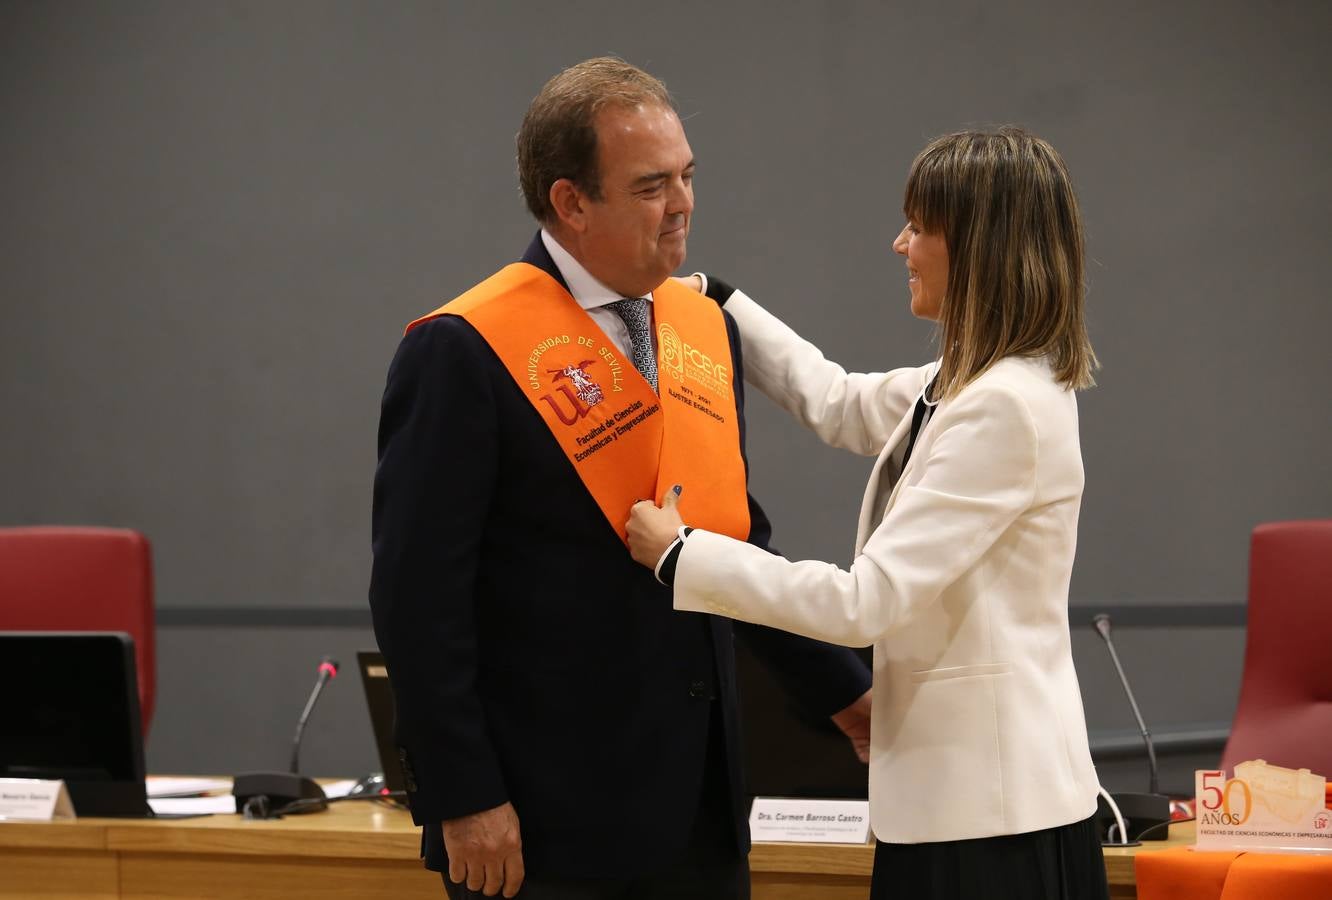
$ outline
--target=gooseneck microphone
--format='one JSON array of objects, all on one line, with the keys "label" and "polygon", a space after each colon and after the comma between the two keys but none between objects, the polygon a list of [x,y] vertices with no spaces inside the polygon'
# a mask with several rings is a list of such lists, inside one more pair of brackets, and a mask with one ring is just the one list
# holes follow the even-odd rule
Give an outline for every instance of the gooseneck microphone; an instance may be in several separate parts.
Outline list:
[{"label": "gooseneck microphone", "polygon": [[289,772],[252,772],[235,775],[233,783],[236,810],[247,818],[275,818],[285,814],[316,812],[327,808],[327,797],[321,786],[312,779],[299,774],[299,751],[306,723],[324,687],[338,673],[338,663],[326,655],[319,663],[315,684],[297,723],[293,744]]},{"label": "gooseneck microphone", "polygon": [[314,707],[325,685],[338,675],[339,667],[338,662],[328,656],[321,658],[317,671],[317,677],[311,693],[297,723],[293,742],[291,758],[289,769],[290,773],[295,774],[299,772],[299,757],[304,729]]},{"label": "gooseneck microphone", "polygon": [[1149,793],[1158,794],[1158,766],[1151,736],[1142,716],[1127,678],[1116,651],[1111,635],[1111,617],[1103,613],[1093,617],[1092,623],[1105,642],[1145,744],[1149,765]]},{"label": "gooseneck microphone", "polygon": [[[1103,845],[1132,846],[1149,833],[1156,834],[1148,840],[1165,840],[1168,836],[1168,828],[1163,826],[1170,821],[1170,799],[1158,792],[1158,767],[1151,735],[1142,716],[1119,658],[1111,636],[1111,617],[1104,613],[1093,616],[1092,624],[1104,640],[1140,731],[1147,751],[1149,766],[1149,791],[1145,793],[1117,793],[1111,798],[1102,789],[1102,797],[1098,801],[1097,822],[1103,829]],[[1118,840],[1110,841],[1110,833],[1117,829],[1120,833]],[[1111,828],[1111,817],[1116,821]],[[1106,799],[1112,799],[1112,803],[1107,804]]]}]

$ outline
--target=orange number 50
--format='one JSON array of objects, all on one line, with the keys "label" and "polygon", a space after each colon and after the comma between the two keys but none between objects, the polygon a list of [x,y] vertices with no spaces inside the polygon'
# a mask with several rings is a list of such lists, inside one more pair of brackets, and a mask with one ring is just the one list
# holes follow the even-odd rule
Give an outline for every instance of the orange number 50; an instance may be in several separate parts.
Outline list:
[{"label": "orange number 50", "polygon": [[[1252,807],[1251,791],[1247,782],[1240,779],[1230,778],[1225,785],[1223,795],[1223,812],[1232,817],[1232,825],[1242,825],[1249,818]],[[1244,813],[1242,819],[1231,812],[1231,789],[1237,785],[1241,788],[1244,796]]]}]

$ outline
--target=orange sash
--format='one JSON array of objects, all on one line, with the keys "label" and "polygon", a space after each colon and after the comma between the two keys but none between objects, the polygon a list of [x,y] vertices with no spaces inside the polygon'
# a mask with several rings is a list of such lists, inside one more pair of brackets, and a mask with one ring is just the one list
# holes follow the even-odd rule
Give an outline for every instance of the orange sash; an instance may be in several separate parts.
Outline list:
[{"label": "orange sash", "polygon": [[669,279],[654,290],[652,303],[657,338],[660,397],[556,279],[531,264],[515,263],[433,312],[409,324],[407,329],[447,313],[464,318],[483,336],[540,415],[622,541],[631,505],[641,499],[659,500],[671,485],[681,484],[680,512],[687,523],[745,541],[750,529],[745,473],[731,381],[734,370],[724,319],[715,303]]}]

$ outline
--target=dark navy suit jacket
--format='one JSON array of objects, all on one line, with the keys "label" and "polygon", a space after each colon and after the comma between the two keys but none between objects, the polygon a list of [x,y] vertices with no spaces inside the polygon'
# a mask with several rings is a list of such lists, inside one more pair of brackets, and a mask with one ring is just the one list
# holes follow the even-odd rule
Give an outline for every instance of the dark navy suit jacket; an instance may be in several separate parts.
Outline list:
[{"label": "dark navy suit jacket", "polygon": [[[390,369],[383,399],[373,506],[373,570],[370,593],[375,632],[387,664],[397,706],[396,732],[414,820],[424,827],[423,850],[429,868],[445,867],[439,822],[512,802],[520,821],[525,865],[530,874],[638,877],[667,863],[684,849],[699,802],[711,722],[722,723],[726,773],[714,782],[730,784],[730,821],[741,853],[748,849],[738,731],[734,635],[739,633],[789,690],[819,715],[831,715],[869,689],[869,672],[852,652],[757,626],[672,609],[671,593],[630,556],[527,397],[480,335],[462,318],[447,315],[422,323],[403,339]],[[744,431],[742,363],[737,325],[725,315],[735,366],[734,389],[743,450]],[[751,497],[751,542],[766,547],[771,533],[768,519]],[[538,236],[523,259],[564,281]]]}]

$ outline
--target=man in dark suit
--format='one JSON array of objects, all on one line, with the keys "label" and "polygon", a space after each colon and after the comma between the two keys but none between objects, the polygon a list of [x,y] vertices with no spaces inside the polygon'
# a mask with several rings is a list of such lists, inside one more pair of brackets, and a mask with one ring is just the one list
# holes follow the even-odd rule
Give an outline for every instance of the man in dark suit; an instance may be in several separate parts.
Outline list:
[{"label": "man in dark suit", "polygon": [[659,80],[619,60],[597,58],[554,77],[533,101],[518,137],[520,175],[527,204],[543,227],[521,260],[411,327],[392,362],[383,401],[374,497],[371,607],[397,702],[397,736],[414,820],[423,827],[423,854],[453,898],[500,894],[528,898],[748,897],[748,840],[742,794],[733,636],[737,632],[803,704],[837,722],[854,740],[867,739],[869,672],[850,651],[711,616],[672,612],[670,591],[627,554],[622,531],[632,502],[687,481],[692,489],[679,499],[742,539],[766,547],[771,527],[746,491],[741,345],[734,322],[715,305],[667,280],[683,262],[693,199],[693,158],[672,102]]}]

